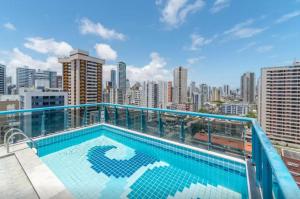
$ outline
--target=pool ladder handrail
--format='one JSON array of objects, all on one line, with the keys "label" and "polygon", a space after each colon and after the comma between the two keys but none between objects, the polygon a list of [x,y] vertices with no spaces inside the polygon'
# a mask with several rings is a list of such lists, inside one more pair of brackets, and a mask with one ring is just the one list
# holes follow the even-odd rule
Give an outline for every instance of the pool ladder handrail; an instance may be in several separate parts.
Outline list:
[{"label": "pool ladder handrail", "polygon": [[[16,128],[12,128],[10,129],[5,133],[4,138],[4,145],[5,145],[7,149],[7,153],[9,153],[9,148],[10,140],[16,135],[22,135],[26,138],[32,143],[32,147],[36,149],[36,146],[34,140],[28,137],[21,129]],[[13,133],[7,138],[6,140],[6,138],[8,134],[9,133],[14,131],[18,131]]]}]

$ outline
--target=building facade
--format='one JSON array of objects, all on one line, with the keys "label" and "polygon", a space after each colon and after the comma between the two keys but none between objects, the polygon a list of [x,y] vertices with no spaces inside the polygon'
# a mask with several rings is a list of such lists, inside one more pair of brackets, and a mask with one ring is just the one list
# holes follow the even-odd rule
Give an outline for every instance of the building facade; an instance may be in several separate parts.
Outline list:
[{"label": "building facade", "polygon": [[6,67],[5,65],[1,65],[0,63],[0,95],[2,95],[6,94],[7,89],[6,84]]},{"label": "building facade", "polygon": [[283,145],[289,145],[300,148],[300,63],[294,63],[294,65],[290,66],[263,68],[261,70],[261,76],[259,93],[258,114],[258,118],[261,125],[271,140],[275,143]]},{"label": "building facade", "polygon": [[110,75],[111,73],[111,75],[112,88],[117,88],[117,84],[115,83],[117,82],[116,79],[117,81],[116,76],[116,70],[114,70],[112,69]]},{"label": "building facade", "polygon": [[173,101],[173,90],[172,81],[169,81],[168,84],[168,103],[172,103]]},{"label": "building facade", "polygon": [[178,104],[182,104],[187,102],[187,69],[180,66],[179,68],[174,69],[173,74],[174,89],[173,90],[173,103]]},{"label": "building facade", "polygon": [[122,62],[118,62],[117,68],[118,76],[118,103],[120,104],[124,104],[125,100],[126,92],[126,63]]},{"label": "building facade", "polygon": [[223,114],[228,115],[236,115],[243,116],[248,114],[249,110],[249,105],[247,104],[222,104],[220,108],[220,112]]},{"label": "building facade", "polygon": [[144,81],[142,87],[142,106],[152,108],[157,108],[158,106],[158,84],[156,82],[152,81]]},{"label": "building facade", "polygon": [[20,67],[16,69],[16,83],[17,89],[22,88],[33,88],[35,85],[35,69],[31,69],[26,66],[24,67]]},{"label": "building facade", "polygon": [[166,109],[168,104],[168,82],[164,81],[159,81],[158,84],[158,107],[164,109]]},{"label": "building facade", "polygon": [[59,62],[62,64],[63,70],[63,90],[68,93],[68,104],[73,105],[102,102],[102,67],[105,62],[104,60],[89,56],[88,52],[77,49],[71,52],[69,57],[59,58]]},{"label": "building facade", "polygon": [[251,104],[255,103],[255,74],[251,72],[246,72],[248,73],[244,73],[241,77],[241,83],[240,87],[241,93],[241,97],[244,103],[248,103]]}]

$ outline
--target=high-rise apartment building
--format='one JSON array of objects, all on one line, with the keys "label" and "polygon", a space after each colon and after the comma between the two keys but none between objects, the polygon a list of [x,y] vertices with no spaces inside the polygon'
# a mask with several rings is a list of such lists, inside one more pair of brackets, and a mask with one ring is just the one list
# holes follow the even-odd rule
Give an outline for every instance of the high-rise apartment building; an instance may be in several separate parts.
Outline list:
[{"label": "high-rise apartment building", "polygon": [[57,81],[56,85],[57,83],[57,88],[63,88],[63,82],[62,84],[63,79],[62,81],[62,76],[60,75],[58,75],[56,79]]},{"label": "high-rise apartment building", "polygon": [[201,106],[205,105],[203,104],[207,102],[208,102],[210,98],[209,91],[209,86],[206,84],[201,84],[200,86],[201,102]]},{"label": "high-rise apartment building", "polygon": [[22,88],[33,88],[35,84],[35,74],[36,70],[35,69],[31,69],[26,66],[24,67],[20,67],[16,69],[16,79],[17,89]]},{"label": "high-rise apartment building", "polygon": [[211,101],[216,102],[216,101],[220,101],[221,99],[221,89],[216,87],[212,87],[211,92]]},{"label": "high-rise apartment building", "polygon": [[168,103],[172,103],[173,101],[173,90],[172,81],[169,81],[168,84]]},{"label": "high-rise apartment building", "polygon": [[260,90],[259,88],[258,117],[259,121],[270,139],[275,143],[286,145],[287,144],[300,148],[300,63],[295,63],[291,66],[287,66],[263,68],[261,69]]},{"label": "high-rise apartment building", "polygon": [[153,108],[157,108],[158,106],[158,84],[156,82],[152,81],[144,81],[142,87],[142,106],[147,107]]},{"label": "high-rise apartment building", "polygon": [[227,97],[228,96],[230,95],[230,86],[228,85],[224,85],[223,88],[223,96]]},{"label": "high-rise apartment building", "polygon": [[240,87],[241,91],[241,97],[244,103],[248,103],[251,104],[255,103],[255,74],[251,72],[246,72],[248,73],[244,73],[241,77],[241,83]]},{"label": "high-rise apartment building", "polygon": [[137,83],[134,84],[130,90],[130,94],[131,98],[130,103],[131,104],[138,106],[141,106],[142,104],[142,88],[141,84],[137,82]]},{"label": "high-rise apartment building", "polygon": [[112,68],[111,72],[111,76],[112,88],[117,88],[116,79],[116,70],[113,70]]},{"label": "high-rise apartment building", "polygon": [[69,57],[59,58],[59,62],[62,63],[63,69],[63,90],[68,92],[68,104],[73,105],[102,102],[102,67],[105,62],[104,60],[89,56],[89,53],[85,51],[77,49],[71,52]]},{"label": "high-rise apartment building", "polygon": [[118,76],[118,103],[120,104],[124,104],[125,100],[126,90],[126,64],[123,62],[118,62],[117,70]]},{"label": "high-rise apartment building", "polygon": [[159,81],[158,84],[158,107],[161,108],[165,109],[167,108],[168,100],[168,82],[164,81]]},{"label": "high-rise apartment building", "polygon": [[187,102],[187,69],[180,66],[179,68],[174,69],[173,74],[174,89],[173,92],[173,102],[176,104],[182,104]]},{"label": "high-rise apartment building", "polygon": [[2,94],[6,94],[6,89],[7,91],[6,84],[6,67],[5,65],[1,65],[0,63],[0,95]]}]

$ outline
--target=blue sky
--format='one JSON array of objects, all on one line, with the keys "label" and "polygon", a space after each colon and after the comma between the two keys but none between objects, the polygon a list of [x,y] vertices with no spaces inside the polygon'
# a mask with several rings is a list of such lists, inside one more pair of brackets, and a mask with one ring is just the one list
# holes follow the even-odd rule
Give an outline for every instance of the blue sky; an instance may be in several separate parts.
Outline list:
[{"label": "blue sky", "polygon": [[132,81],[151,80],[172,80],[172,68],[181,65],[187,67],[189,71],[189,80],[217,86],[228,84],[234,87],[239,87],[240,77],[243,72],[252,71],[259,77],[260,67],[290,64],[296,59],[300,60],[300,0],[294,0],[210,0],[206,1],[200,0],[133,0],[129,1],[119,0],[96,0],[82,1],[53,0],[49,1],[31,0],[22,1],[14,0],[2,0],[1,4],[0,25],[0,62],[7,65],[9,74],[13,74],[17,66],[28,65],[34,68],[51,69],[61,72],[61,66],[57,62],[57,57],[66,55],[73,48],[79,48],[89,51],[91,55],[107,59],[104,69],[105,79],[108,79],[108,72],[118,60],[124,60],[128,66],[128,76]]}]

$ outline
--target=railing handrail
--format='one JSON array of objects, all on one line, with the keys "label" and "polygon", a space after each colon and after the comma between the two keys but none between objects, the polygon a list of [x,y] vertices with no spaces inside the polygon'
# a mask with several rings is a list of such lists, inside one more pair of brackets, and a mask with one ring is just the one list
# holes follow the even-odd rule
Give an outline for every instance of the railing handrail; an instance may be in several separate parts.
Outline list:
[{"label": "railing handrail", "polygon": [[59,110],[73,108],[89,107],[105,105],[103,106],[118,106],[118,107],[134,109],[141,110],[158,111],[166,113],[171,113],[179,115],[186,115],[198,117],[203,117],[215,119],[229,120],[233,121],[246,122],[254,122],[252,121],[256,119],[246,117],[230,116],[221,115],[217,114],[202,113],[198,112],[183,111],[167,109],[153,108],[143,107],[139,107],[131,105],[112,104],[110,103],[96,103],[92,104],[85,104],[77,105],[57,106],[48,107],[29,109],[10,110],[8,111],[0,111],[0,115],[5,115],[18,113],[35,112],[51,110]]},{"label": "railing handrail", "polygon": [[281,193],[284,199],[285,198],[297,198],[297,196],[300,196],[300,191],[295,181],[278,153],[265,133],[256,120],[252,122],[252,124],[255,130],[256,134],[267,157],[269,163],[272,169],[275,176],[276,180],[279,185]]},{"label": "railing handrail", "polygon": [[184,111],[165,109],[155,108],[139,107],[131,105],[125,105],[106,103],[96,103],[92,104],[70,105],[64,106],[46,107],[42,108],[28,109],[15,110],[5,111],[1,111],[0,115],[5,115],[18,113],[35,112],[53,110],[60,110],[65,109],[86,107],[101,106],[119,107],[124,108],[139,110],[152,111],[157,111],[163,113],[167,113],[179,115],[185,115],[197,117],[203,117],[207,118],[233,121],[244,122],[250,122],[255,130],[257,137],[267,157],[269,163],[273,171],[273,173],[281,190],[282,198],[293,198],[298,195],[300,195],[300,192],[297,185],[280,156],[275,149],[266,134],[260,126],[256,119],[245,117],[229,116],[214,114],[203,113]]}]

